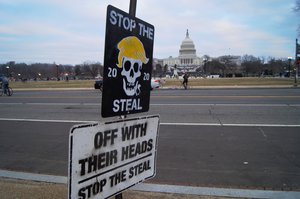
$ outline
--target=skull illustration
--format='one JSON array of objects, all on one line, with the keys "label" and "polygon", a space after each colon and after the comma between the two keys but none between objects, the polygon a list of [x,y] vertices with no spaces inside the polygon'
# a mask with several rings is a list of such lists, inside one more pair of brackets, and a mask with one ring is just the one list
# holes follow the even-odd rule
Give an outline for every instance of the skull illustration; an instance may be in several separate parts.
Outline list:
[{"label": "skull illustration", "polygon": [[137,37],[133,36],[128,36],[130,37],[123,38],[118,44],[119,53],[118,56],[118,61],[117,66],[122,69],[121,73],[123,80],[123,89],[127,96],[138,96],[141,92],[141,85],[139,82],[139,78],[141,75],[142,68],[143,64],[147,64],[149,60],[146,56],[145,50],[143,44]]},{"label": "skull illustration", "polygon": [[140,91],[140,85],[138,81],[138,79],[141,75],[142,63],[140,60],[131,59],[126,57],[123,57],[123,65],[121,74],[123,77],[123,89],[127,95],[128,96],[130,96],[139,95]]}]

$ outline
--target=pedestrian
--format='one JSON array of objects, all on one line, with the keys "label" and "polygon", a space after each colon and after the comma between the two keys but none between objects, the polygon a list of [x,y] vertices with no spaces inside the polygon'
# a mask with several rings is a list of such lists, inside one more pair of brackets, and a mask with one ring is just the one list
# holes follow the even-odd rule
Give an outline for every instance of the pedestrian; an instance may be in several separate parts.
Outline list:
[{"label": "pedestrian", "polygon": [[176,64],[175,64],[172,78],[174,78],[178,79],[178,73]]},{"label": "pedestrian", "polygon": [[189,76],[188,73],[185,73],[183,76],[183,80],[184,78],[182,85],[183,83],[184,88],[187,89],[188,84],[188,80]]},{"label": "pedestrian", "polygon": [[9,81],[8,78],[3,75],[4,76],[0,76],[0,82],[2,82],[2,89],[4,94],[7,94],[8,89],[9,85]]}]

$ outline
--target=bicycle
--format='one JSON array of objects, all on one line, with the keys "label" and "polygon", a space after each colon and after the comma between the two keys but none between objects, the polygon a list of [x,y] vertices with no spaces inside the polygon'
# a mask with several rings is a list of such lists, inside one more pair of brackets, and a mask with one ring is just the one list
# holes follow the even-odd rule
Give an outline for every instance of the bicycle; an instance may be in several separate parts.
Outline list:
[{"label": "bicycle", "polygon": [[[10,87],[8,87],[6,93],[7,96],[12,96],[13,94],[13,89]],[[0,84],[0,95],[1,97],[4,93],[4,91],[2,87],[2,84]]]}]

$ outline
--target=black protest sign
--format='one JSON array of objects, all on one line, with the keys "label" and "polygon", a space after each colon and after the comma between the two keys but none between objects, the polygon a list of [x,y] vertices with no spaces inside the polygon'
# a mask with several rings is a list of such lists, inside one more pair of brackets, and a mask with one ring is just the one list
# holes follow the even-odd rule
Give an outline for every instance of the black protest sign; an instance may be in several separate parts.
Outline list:
[{"label": "black protest sign", "polygon": [[107,9],[106,34],[105,43],[104,68],[103,79],[102,112],[101,111],[103,117],[109,117],[149,111],[152,64],[153,52],[154,34],[154,26],[147,23],[135,17],[131,16],[127,13],[116,8],[110,5]]}]

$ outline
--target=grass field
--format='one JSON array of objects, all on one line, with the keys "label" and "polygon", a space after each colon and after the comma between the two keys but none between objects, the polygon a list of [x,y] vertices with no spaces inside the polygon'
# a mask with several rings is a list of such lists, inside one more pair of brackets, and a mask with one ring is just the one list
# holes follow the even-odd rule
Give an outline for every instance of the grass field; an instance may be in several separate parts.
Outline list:
[{"label": "grass field", "polygon": [[[287,79],[289,78],[216,78],[214,79],[190,79],[188,84],[192,87],[204,86],[294,86],[294,78]],[[15,82],[10,82],[10,86],[14,89],[24,89],[53,88],[94,88],[94,80],[71,80],[69,81],[35,81],[19,82],[21,81]],[[163,87],[180,87],[182,80],[176,79],[166,79],[165,84],[164,82]]]},{"label": "grass field", "polygon": [[14,89],[22,88],[27,89],[49,88],[94,88],[94,80],[72,80],[68,81],[32,81],[20,82],[22,81],[14,82],[10,82],[10,87],[12,87]]},{"label": "grass field", "polygon": [[[190,79],[188,84],[192,87],[203,86],[283,86],[294,85],[294,79],[282,78],[216,78],[212,79]],[[172,79],[169,80],[168,79],[164,85],[165,86],[181,86],[181,84],[182,80]]]}]

